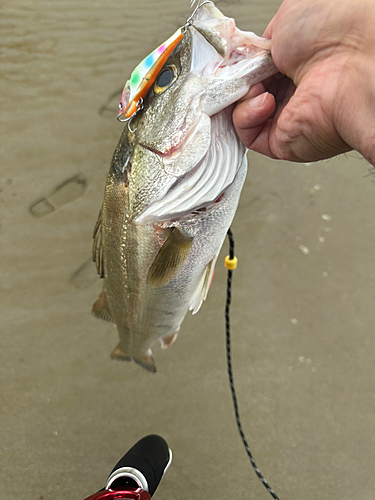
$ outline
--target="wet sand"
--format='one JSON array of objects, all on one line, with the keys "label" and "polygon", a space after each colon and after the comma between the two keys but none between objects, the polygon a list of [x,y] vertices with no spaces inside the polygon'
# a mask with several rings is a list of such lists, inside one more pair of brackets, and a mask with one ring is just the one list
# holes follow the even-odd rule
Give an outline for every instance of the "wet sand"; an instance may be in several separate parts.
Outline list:
[{"label": "wet sand", "polygon": [[[108,357],[119,340],[115,328],[94,318],[90,312],[102,286],[90,261],[92,233],[100,207],[111,155],[123,128],[115,119],[118,92],[137,63],[179,27],[189,14],[189,1],[89,1],[3,0],[1,11],[1,156],[0,207],[2,329],[0,355],[1,398],[0,403],[0,497],[21,500],[62,500],[72,495],[79,500],[99,490],[116,461],[139,437],[155,432],[165,436],[175,456],[154,498],[190,498],[203,495],[224,500],[228,495],[256,499],[270,498],[250,467],[236,429],[226,372],[224,327],[225,273],[222,263],[227,250],[225,244],[208,299],[197,316],[187,315],[175,344],[169,350],[154,349],[159,373],[150,375],[134,363],[117,363]],[[234,277],[232,316],[233,363],[243,425],[258,464],[280,497],[285,500],[374,499],[375,427],[374,249],[375,177],[369,174],[369,165],[356,153],[311,165],[277,162],[249,152],[250,169],[233,228],[239,265]],[[261,33],[279,5],[277,0],[218,2],[225,14],[235,17],[240,28]]]}]

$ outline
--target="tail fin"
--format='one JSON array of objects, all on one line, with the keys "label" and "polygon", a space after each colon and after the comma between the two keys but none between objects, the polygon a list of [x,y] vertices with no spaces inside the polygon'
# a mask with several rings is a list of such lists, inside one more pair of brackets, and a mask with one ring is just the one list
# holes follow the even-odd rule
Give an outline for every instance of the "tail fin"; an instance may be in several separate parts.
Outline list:
[{"label": "tail fin", "polygon": [[154,358],[153,358],[151,349],[147,352],[146,356],[138,357],[133,357],[134,361],[150,372],[155,373],[157,370],[156,364]]},{"label": "tail fin", "polygon": [[129,361],[133,358],[123,350],[121,346],[121,344],[120,342],[111,354],[111,358],[123,361]]},{"label": "tail fin", "polygon": [[122,361],[130,361],[132,358],[138,364],[148,371],[154,373],[157,371],[156,364],[154,358],[153,358],[151,349],[147,352],[145,356],[132,356],[123,350],[120,342],[111,354],[111,358]]}]

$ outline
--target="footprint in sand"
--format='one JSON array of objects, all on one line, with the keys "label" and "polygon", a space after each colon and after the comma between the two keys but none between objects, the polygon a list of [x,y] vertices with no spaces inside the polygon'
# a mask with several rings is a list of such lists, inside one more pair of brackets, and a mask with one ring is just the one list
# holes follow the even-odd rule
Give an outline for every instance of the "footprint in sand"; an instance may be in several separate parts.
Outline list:
[{"label": "footprint in sand", "polygon": [[65,205],[75,200],[81,196],[87,187],[87,181],[84,175],[80,174],[68,179],[58,186],[46,197],[38,199],[31,204],[29,208],[31,214],[35,217],[40,218],[49,215]]},{"label": "footprint in sand", "polygon": [[81,265],[71,276],[70,281],[76,288],[81,289],[87,289],[92,287],[97,284],[100,280],[97,272],[96,267],[92,259],[89,259]]},{"label": "footprint in sand", "polygon": [[8,179],[4,180],[0,180],[0,193],[2,193],[4,192],[12,185],[13,181],[12,179]]}]

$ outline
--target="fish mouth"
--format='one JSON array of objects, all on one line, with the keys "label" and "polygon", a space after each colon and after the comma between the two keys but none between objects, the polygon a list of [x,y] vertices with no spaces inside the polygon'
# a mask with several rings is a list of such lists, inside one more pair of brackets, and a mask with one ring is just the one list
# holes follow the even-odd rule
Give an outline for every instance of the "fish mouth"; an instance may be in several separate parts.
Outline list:
[{"label": "fish mouth", "polygon": [[267,73],[272,73],[267,76],[277,73],[277,69],[273,64],[270,53],[271,47],[271,40],[260,37],[251,32],[240,31],[236,26],[235,19],[224,16],[212,3],[207,3],[200,8],[192,24],[193,28],[201,35],[216,52],[216,57],[208,54],[208,49],[203,47],[201,43],[194,42],[199,46],[196,51],[207,52],[207,58],[206,65],[203,70],[204,74],[214,74],[219,77],[238,77],[249,72],[254,64],[254,59],[264,59],[264,66],[269,66]]}]

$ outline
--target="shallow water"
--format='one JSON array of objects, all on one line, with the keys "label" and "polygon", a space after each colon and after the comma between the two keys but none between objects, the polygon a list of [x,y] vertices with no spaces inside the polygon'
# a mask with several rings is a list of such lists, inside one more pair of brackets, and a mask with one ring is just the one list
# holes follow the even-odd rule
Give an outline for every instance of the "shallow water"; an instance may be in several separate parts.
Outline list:
[{"label": "shallow water", "polygon": [[[155,377],[133,364],[116,363],[108,358],[118,340],[114,327],[92,317],[90,310],[102,287],[90,260],[92,231],[100,208],[110,159],[123,126],[115,120],[119,91],[135,65],[183,23],[189,12],[189,1],[87,1],[3,0],[1,7],[1,156],[0,207],[2,336],[0,354],[1,399],[0,406],[0,499],[14,497],[20,500],[63,500],[69,493],[80,499],[98,490],[119,457],[139,438],[153,431],[165,436],[174,453],[174,461],[155,496],[187,498],[203,494],[224,500],[233,484],[236,495],[265,500],[269,496],[251,469],[236,431],[226,374],[223,314],[226,276],[219,259],[215,279],[206,303],[197,317],[188,316],[173,347],[165,351],[154,349],[159,371]],[[249,153],[250,170],[233,227],[240,266],[234,277],[233,330],[233,362],[244,427],[260,467],[282,499],[372,499],[374,495],[375,428],[374,247],[375,184],[367,163],[356,154],[312,165],[280,163]],[[234,17],[239,27],[261,33],[279,5],[279,1],[248,1],[217,2],[225,13]]]}]

